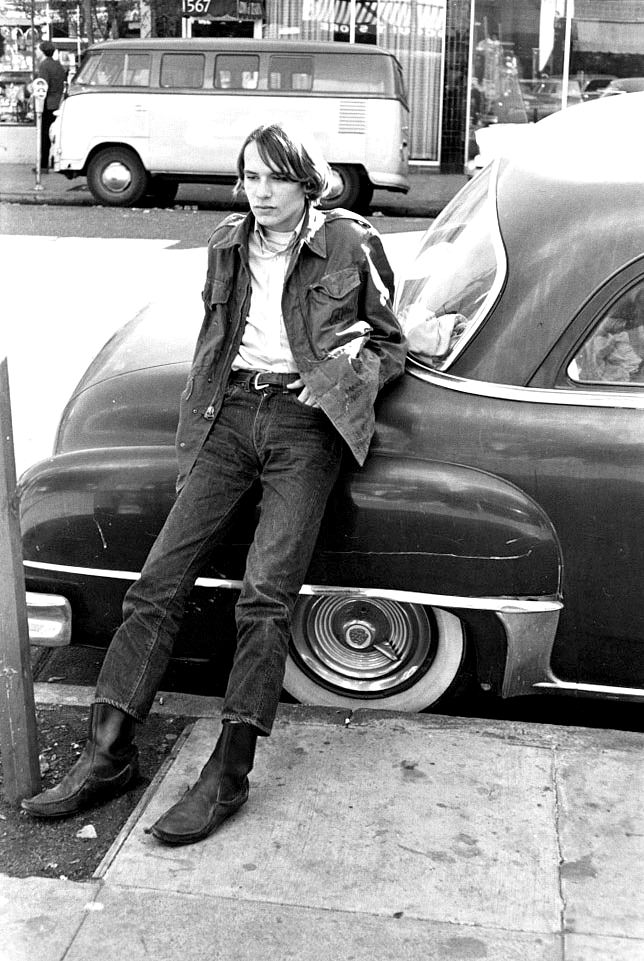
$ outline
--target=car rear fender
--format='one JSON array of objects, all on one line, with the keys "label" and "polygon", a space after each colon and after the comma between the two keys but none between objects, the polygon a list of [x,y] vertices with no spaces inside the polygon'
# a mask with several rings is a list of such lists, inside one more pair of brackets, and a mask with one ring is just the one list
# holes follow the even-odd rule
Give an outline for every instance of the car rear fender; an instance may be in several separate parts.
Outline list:
[{"label": "car rear fender", "polygon": [[56,455],[33,466],[21,477],[19,485],[20,519],[25,560],[77,567],[139,571],[175,499],[174,485],[177,471],[174,448],[169,446],[149,447],[94,448]]},{"label": "car rear fender", "polygon": [[341,578],[356,584],[425,591],[457,596],[521,598],[559,597],[561,590],[561,550],[555,530],[546,513],[526,492],[499,476],[463,465],[375,454],[362,469],[346,475],[330,505],[322,539],[318,546],[332,581]]},{"label": "car rear fender", "polygon": [[497,650],[498,644],[479,643],[474,634],[480,666],[486,674],[485,662],[505,663],[502,689],[505,696],[528,692],[534,683],[551,678],[549,666],[561,605],[562,556],[558,537],[548,516],[530,495],[505,479],[467,466],[408,458],[372,455],[363,469],[346,476],[330,507],[333,523],[326,523],[309,576],[311,581],[387,590],[404,599],[449,609],[467,619],[469,612],[491,613],[502,624],[507,651]]}]

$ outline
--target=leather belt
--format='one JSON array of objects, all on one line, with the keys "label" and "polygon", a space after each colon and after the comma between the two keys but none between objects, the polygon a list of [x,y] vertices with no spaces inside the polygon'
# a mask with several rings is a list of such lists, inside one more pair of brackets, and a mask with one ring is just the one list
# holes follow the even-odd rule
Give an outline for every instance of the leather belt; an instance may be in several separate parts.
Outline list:
[{"label": "leather belt", "polygon": [[232,370],[229,378],[229,382],[234,384],[246,386],[250,389],[259,390],[266,389],[270,387],[278,387],[284,389],[289,384],[298,379],[299,373],[280,373],[268,371],[248,370]]}]

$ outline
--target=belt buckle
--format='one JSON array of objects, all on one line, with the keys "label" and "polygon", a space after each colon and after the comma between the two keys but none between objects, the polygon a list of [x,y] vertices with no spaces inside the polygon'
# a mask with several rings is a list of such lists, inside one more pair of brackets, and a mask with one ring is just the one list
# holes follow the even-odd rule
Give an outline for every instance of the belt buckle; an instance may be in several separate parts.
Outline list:
[{"label": "belt buckle", "polygon": [[252,380],[253,389],[258,390],[268,389],[269,384],[259,384],[259,378],[265,373],[260,371],[255,374]]}]

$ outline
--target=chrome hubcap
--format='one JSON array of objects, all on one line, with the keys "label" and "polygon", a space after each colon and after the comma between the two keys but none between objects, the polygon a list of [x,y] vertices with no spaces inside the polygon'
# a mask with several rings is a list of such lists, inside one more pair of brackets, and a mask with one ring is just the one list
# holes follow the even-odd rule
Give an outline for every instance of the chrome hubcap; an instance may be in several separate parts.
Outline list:
[{"label": "chrome hubcap", "polygon": [[365,621],[356,620],[346,624],[344,632],[344,640],[348,647],[358,650],[366,649],[372,646],[375,636],[374,626]]},{"label": "chrome hubcap", "polygon": [[431,666],[436,646],[432,625],[424,608],[419,605],[403,604],[381,598],[362,598],[327,595],[314,598],[301,599],[294,618],[292,654],[304,671],[325,687],[345,694],[349,692],[366,698],[391,693],[416,681]]},{"label": "chrome hubcap", "polygon": [[101,177],[102,183],[106,189],[113,193],[122,193],[130,187],[132,180],[131,170],[124,164],[120,162],[112,162],[104,168]]}]

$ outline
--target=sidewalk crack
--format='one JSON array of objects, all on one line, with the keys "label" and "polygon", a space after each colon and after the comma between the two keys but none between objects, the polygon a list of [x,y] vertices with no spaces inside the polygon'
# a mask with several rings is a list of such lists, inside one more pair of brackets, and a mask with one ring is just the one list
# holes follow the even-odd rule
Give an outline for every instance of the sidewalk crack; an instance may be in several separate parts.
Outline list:
[{"label": "sidewalk crack", "polygon": [[564,891],[562,873],[561,869],[564,862],[564,856],[562,847],[561,832],[562,800],[560,790],[557,747],[552,747],[552,757],[551,772],[554,794],[554,814],[555,834],[557,850],[557,872],[560,909],[559,937],[560,941],[560,953],[561,961],[565,961],[566,950],[565,937],[566,933],[567,905]]}]

